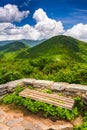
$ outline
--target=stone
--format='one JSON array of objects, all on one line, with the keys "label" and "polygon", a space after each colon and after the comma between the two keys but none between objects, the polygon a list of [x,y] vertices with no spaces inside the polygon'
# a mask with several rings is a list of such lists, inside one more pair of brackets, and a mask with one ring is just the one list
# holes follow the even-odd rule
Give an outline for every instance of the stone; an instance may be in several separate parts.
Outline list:
[{"label": "stone", "polygon": [[2,115],[0,115],[0,123],[3,123],[5,121],[6,117]]},{"label": "stone", "polygon": [[3,99],[5,95],[1,95],[0,98],[0,103],[2,103],[2,99]]},{"label": "stone", "polygon": [[1,84],[0,87],[0,96],[5,95],[7,92],[7,85],[5,84]]},{"label": "stone", "polygon": [[66,91],[77,92],[87,92],[87,86],[78,84],[70,84],[66,86],[65,89]]},{"label": "stone", "polygon": [[0,130],[9,130],[9,127],[5,125],[0,123]]},{"label": "stone", "polygon": [[7,94],[6,90],[5,92],[0,92],[0,96]]},{"label": "stone", "polygon": [[87,106],[87,96],[83,95],[82,98],[83,103]]},{"label": "stone", "polygon": [[22,125],[18,125],[16,126],[15,126],[9,129],[12,130],[25,130]]},{"label": "stone", "polygon": [[42,124],[44,123],[38,122],[33,122],[24,120],[22,123],[22,126],[27,130],[45,130],[49,127],[47,127],[44,125]]},{"label": "stone", "polygon": [[65,89],[63,85],[61,83],[55,82],[52,87],[52,90],[61,91],[63,91]]},{"label": "stone", "polygon": [[51,86],[52,86],[54,82],[53,81],[43,80],[36,80],[33,82],[33,86],[35,87],[39,87],[43,88],[41,87],[47,88],[51,88]]},{"label": "stone", "polygon": [[6,112],[4,112],[0,107],[0,117],[2,115],[3,116],[7,116]]},{"label": "stone", "polygon": [[19,86],[23,86],[23,80],[21,79],[22,80],[17,80],[9,82],[5,85],[7,85],[7,88],[8,92],[13,92],[15,88],[19,85]]},{"label": "stone", "polygon": [[23,79],[23,84],[27,86],[30,85],[32,86],[34,81],[36,81],[36,79],[30,78],[27,78]]},{"label": "stone", "polygon": [[73,125],[69,123],[64,123],[66,124],[54,125],[52,126],[48,129],[46,130],[73,130]]},{"label": "stone", "polygon": [[87,97],[87,93],[86,91],[86,95]]},{"label": "stone", "polygon": [[9,120],[7,120],[6,125],[10,127],[15,125],[21,123],[22,120],[23,122],[23,118],[19,117],[21,118],[16,118]]},{"label": "stone", "polygon": [[72,126],[81,126],[83,124],[83,120],[82,116],[80,116],[75,119],[70,122],[74,125]]},{"label": "stone", "polygon": [[7,84],[1,84],[0,87],[0,91],[2,89],[6,89],[7,91]]}]

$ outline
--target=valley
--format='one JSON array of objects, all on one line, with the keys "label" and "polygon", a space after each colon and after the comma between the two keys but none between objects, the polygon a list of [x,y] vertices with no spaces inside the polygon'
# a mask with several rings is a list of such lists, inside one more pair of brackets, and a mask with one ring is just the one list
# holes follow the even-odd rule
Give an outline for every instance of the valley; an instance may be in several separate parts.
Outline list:
[{"label": "valley", "polygon": [[[87,84],[87,44],[84,42],[78,40],[71,37],[65,36],[60,35],[49,39],[46,41],[42,42],[42,43],[32,47],[29,44],[17,41],[0,46],[0,84],[3,85],[11,81],[18,80],[26,78],[31,78],[39,80],[50,80],[58,83],[64,83],[66,82],[71,84],[70,90],[72,90],[73,86],[76,86],[73,84],[77,84],[78,88],[81,89],[81,84],[86,86]],[[83,123],[81,126],[77,126],[73,125],[74,129],[75,130],[79,130],[77,129],[83,130],[83,128],[87,126],[85,126],[86,120],[85,121],[86,115],[86,110],[82,101],[81,97],[83,93],[80,93],[71,97],[75,98],[76,105],[72,110],[72,111],[58,107],[54,107],[53,105],[44,104],[43,102],[36,101],[26,98],[20,97],[17,93],[23,90],[22,85],[21,87],[17,89],[14,93],[8,93],[3,99],[3,103],[6,104],[13,103],[19,106],[23,106],[29,110],[30,111],[35,113],[40,110],[43,111],[52,117],[53,120],[53,116],[58,118],[59,120],[61,119],[65,121],[73,119],[79,118],[79,113],[81,116],[81,120],[83,117]],[[49,120],[49,116],[47,116],[48,121]],[[48,92],[52,92],[49,89]],[[67,122],[70,124],[71,126],[71,122]],[[60,95],[62,94],[64,93],[60,93]],[[1,107],[3,109],[2,104]],[[35,100],[34,96],[33,97]]]}]

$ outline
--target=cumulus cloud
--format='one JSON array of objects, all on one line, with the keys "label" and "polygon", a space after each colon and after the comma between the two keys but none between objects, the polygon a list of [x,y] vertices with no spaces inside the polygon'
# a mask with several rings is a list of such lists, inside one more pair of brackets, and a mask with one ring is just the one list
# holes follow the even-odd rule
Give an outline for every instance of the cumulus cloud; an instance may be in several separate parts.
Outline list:
[{"label": "cumulus cloud", "polygon": [[19,11],[18,7],[15,5],[8,4],[3,7],[0,7],[0,23],[3,22],[12,22],[16,21],[19,22],[23,19],[27,17],[29,13],[29,11]]},{"label": "cumulus cloud", "polygon": [[[23,39],[36,40],[47,39],[54,36],[63,34],[64,35],[72,36],[72,37],[85,41],[87,41],[87,24],[85,24],[81,23],[73,26],[72,28],[65,31],[63,28],[62,22],[61,21],[57,21],[48,17],[46,13],[43,9],[39,9],[34,12],[33,17],[36,21],[36,24],[33,26],[28,25],[30,24],[23,25],[25,26],[20,26],[20,27],[15,25],[10,22],[13,21],[20,21],[29,14],[29,10],[28,12],[24,11],[20,12],[17,7],[16,5],[7,5],[2,8],[0,8],[0,41],[5,40],[16,40]],[[10,12],[6,14],[7,11],[5,10],[6,8]],[[3,12],[2,9],[3,10],[5,11]],[[2,13],[4,14],[3,16]],[[8,16],[9,13],[9,18]],[[15,11],[15,15],[14,13]],[[7,18],[6,16],[7,14]]]},{"label": "cumulus cloud", "polygon": [[69,29],[63,34],[70,36],[72,36],[73,37],[87,42],[87,24],[80,23],[80,24],[75,25],[70,29]]},{"label": "cumulus cloud", "polygon": [[35,19],[37,23],[35,26],[35,28],[40,34],[40,39],[44,39],[49,38],[56,35],[63,34],[64,33],[63,26],[61,22],[62,21],[57,21],[53,19],[49,18],[48,18],[47,14],[42,10],[44,9],[39,9],[37,10],[36,10],[33,16],[34,20]]},{"label": "cumulus cloud", "polygon": [[[33,17],[36,21],[36,25],[34,26],[30,26],[29,24],[23,25],[25,26],[17,27],[18,26],[11,24],[13,23],[0,23],[0,30],[1,28],[0,35],[0,40],[14,40],[25,39],[36,40],[47,39],[51,37],[56,35],[63,34],[63,32],[64,32],[62,23],[60,21],[56,21],[52,19],[48,18],[48,17],[44,11],[42,10],[44,9],[40,9],[36,10],[33,16]],[[15,6],[17,10],[17,8],[15,5],[14,8]],[[11,18],[7,18],[10,19],[11,21]],[[17,19],[16,22],[18,19],[17,17]]]},{"label": "cumulus cloud", "polygon": [[0,35],[0,40],[13,40],[28,39],[35,40],[39,39],[40,34],[39,33],[39,32],[29,25],[27,24],[21,27],[18,27],[10,23],[0,23],[0,30],[1,28]]}]

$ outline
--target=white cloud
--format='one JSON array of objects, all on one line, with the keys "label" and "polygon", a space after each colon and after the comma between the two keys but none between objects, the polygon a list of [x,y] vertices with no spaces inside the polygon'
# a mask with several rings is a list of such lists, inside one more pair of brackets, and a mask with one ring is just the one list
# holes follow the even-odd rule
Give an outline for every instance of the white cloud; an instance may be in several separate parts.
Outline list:
[{"label": "white cloud", "polygon": [[75,25],[70,29],[69,29],[63,34],[70,36],[72,36],[73,37],[87,42],[87,24],[80,23],[80,24]]},{"label": "white cloud", "polygon": [[0,30],[1,28],[0,35],[0,41],[5,40],[13,40],[26,39],[30,39],[33,40],[31,39],[35,40],[39,39],[40,34],[39,33],[39,32],[29,25],[27,24],[21,27],[18,27],[10,23],[0,23]]},{"label": "white cloud", "polygon": [[3,7],[0,7],[0,22],[14,22],[15,21],[19,22],[23,19],[27,17],[29,13],[29,11],[19,11],[18,7],[15,5],[8,4]]},{"label": "white cloud", "polygon": [[37,40],[49,38],[56,35],[63,34],[63,32],[64,32],[62,23],[60,21],[56,21],[52,19],[48,18],[48,17],[44,11],[42,10],[44,9],[39,9],[37,10],[36,10],[33,16],[33,17],[36,21],[37,22],[35,26],[31,26],[28,24],[25,25],[21,27],[18,27],[14,25],[11,23],[0,23],[0,30],[1,28],[0,35],[0,41],[3,40],[15,40],[24,39]]},{"label": "white cloud", "polygon": [[[9,10],[11,11],[10,16],[8,18],[6,17],[6,22],[2,22],[0,24],[0,41],[5,40],[14,40],[25,39],[36,40],[47,39],[54,36],[62,34],[65,35],[71,36],[78,39],[85,41],[87,41],[87,24],[83,24],[81,23],[73,26],[72,28],[65,31],[64,32],[63,26],[61,21],[57,21],[48,17],[46,13],[41,9],[36,10],[34,14],[33,13],[33,17],[36,21],[36,22],[35,26],[31,26],[28,24],[27,24],[23,26],[19,27],[11,23],[11,21],[16,21],[20,20],[19,21],[23,19],[23,17],[27,17],[28,14],[26,13],[22,13],[27,11],[24,11],[20,12],[17,7],[17,6],[9,5],[5,5],[10,8],[10,9]],[[12,6],[16,9],[15,11],[10,10],[11,9]],[[5,14],[4,16],[3,14],[3,20],[1,21],[4,21],[5,15],[6,15],[5,12],[2,13]],[[5,8],[6,8],[4,5],[4,8],[0,9],[0,11]],[[1,20],[1,12],[0,14],[0,22]],[[16,13],[18,14],[14,14],[14,12]],[[11,14],[12,12],[12,16]],[[20,14],[22,15],[19,15]]]},{"label": "white cloud", "polygon": [[40,9],[36,10],[33,16],[33,17],[36,21],[37,22],[35,26],[35,28],[40,34],[40,39],[49,38],[56,35],[63,34],[64,33],[63,26],[61,22],[62,21],[57,21],[53,19],[49,18],[48,18],[47,14],[42,10],[44,9]]}]

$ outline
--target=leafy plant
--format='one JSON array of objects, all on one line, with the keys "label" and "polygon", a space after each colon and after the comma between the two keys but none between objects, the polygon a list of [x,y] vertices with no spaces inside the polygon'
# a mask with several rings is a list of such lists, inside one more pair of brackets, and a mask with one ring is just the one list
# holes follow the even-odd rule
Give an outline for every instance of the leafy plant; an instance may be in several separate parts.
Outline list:
[{"label": "leafy plant", "polygon": [[46,103],[38,101],[33,100],[29,98],[24,98],[19,96],[18,93],[24,89],[25,88],[22,88],[18,87],[13,94],[6,95],[3,99],[3,103],[5,104],[9,104],[14,103],[18,105],[22,105],[23,106],[27,109],[34,113],[36,113],[40,111],[43,111],[45,116],[50,116],[55,117],[53,118],[59,117],[59,119],[64,119],[69,120],[73,119],[79,114],[78,109],[77,107],[73,108],[72,111],[59,107],[56,107],[52,105],[50,105]]},{"label": "leafy plant", "polygon": [[45,93],[47,93],[52,94],[52,90],[50,89],[45,89]]}]

